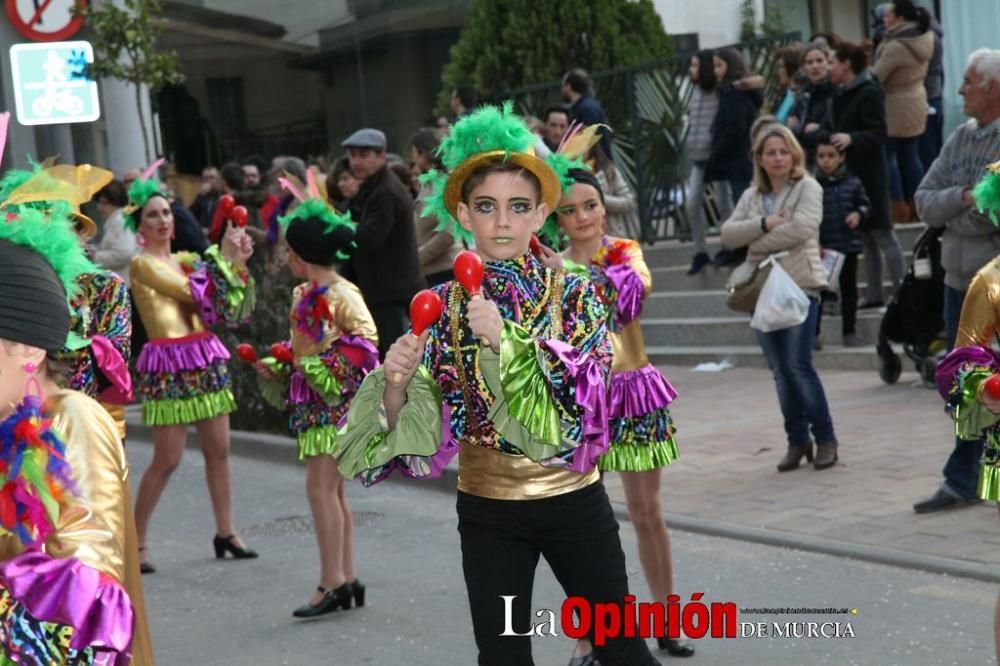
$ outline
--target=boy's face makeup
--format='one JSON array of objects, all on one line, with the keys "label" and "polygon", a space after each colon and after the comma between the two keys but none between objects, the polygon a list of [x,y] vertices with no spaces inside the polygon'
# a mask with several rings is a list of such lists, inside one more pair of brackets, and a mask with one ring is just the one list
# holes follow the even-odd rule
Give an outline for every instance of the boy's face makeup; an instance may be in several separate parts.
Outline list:
[{"label": "boy's face makeup", "polygon": [[572,242],[586,242],[603,236],[606,212],[599,195],[593,186],[583,183],[574,183],[570,191],[564,195],[557,209],[557,219],[560,227],[566,234]]},{"label": "boy's face makeup", "polygon": [[459,202],[457,212],[458,221],[464,229],[472,232],[478,253],[485,261],[499,261],[512,259],[527,253],[532,234],[540,229],[548,213],[547,205],[539,202],[539,195],[534,185],[521,172],[498,172],[489,174],[469,195],[467,201]]},{"label": "boy's face makeup", "polygon": [[826,144],[817,146],[816,160],[817,165],[822,173],[825,175],[833,174],[843,162],[844,158],[832,145]]}]

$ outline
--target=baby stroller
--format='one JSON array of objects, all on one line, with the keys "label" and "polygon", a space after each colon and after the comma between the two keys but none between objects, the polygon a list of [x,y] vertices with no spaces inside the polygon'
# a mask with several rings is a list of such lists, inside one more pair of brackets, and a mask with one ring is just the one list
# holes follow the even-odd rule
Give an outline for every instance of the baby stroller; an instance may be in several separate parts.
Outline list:
[{"label": "baby stroller", "polygon": [[881,379],[888,384],[894,384],[903,370],[900,358],[893,351],[890,342],[901,343],[906,355],[914,361],[917,370],[926,386],[935,387],[936,355],[946,348],[943,313],[944,273],[941,263],[941,244],[942,228],[927,228],[918,239],[913,250],[913,259],[900,287],[889,303],[880,325],[876,350],[879,360],[878,371]]}]

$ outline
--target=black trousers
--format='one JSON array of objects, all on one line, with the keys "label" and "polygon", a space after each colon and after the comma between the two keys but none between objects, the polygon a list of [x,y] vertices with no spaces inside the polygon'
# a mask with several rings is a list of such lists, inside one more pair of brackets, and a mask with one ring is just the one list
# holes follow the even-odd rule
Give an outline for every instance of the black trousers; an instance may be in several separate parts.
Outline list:
[{"label": "black trousers", "polygon": [[[539,555],[544,556],[567,596],[580,596],[592,603],[616,603],[622,607],[629,588],[625,560],[618,533],[619,527],[601,481],[583,489],[541,500],[494,500],[459,492],[456,504],[465,575],[480,666],[533,666],[529,636],[501,636],[505,626],[505,604],[502,596],[516,595],[512,608],[512,627],[518,633],[527,633],[534,615],[532,589]],[[595,656],[602,666],[656,666],[660,663],[652,656],[644,639],[609,639],[603,647],[594,646]]]},{"label": "black trousers", "polygon": [[406,332],[409,325],[408,304],[385,303],[375,305],[370,308],[378,334],[379,342],[379,353],[380,361],[384,361],[386,353],[393,343]]}]

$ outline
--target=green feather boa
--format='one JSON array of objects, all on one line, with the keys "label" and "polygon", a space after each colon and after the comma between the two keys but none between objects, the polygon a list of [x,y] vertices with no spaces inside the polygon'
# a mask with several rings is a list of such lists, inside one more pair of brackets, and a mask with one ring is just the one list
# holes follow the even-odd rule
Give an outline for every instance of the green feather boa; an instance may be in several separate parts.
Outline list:
[{"label": "green feather boa", "polygon": [[44,257],[56,273],[66,292],[68,300],[74,296],[77,288],[76,280],[82,274],[98,270],[85,255],[72,223],[61,206],[56,206],[47,213],[28,207],[13,207],[4,214],[15,217],[0,224],[0,239],[31,249]]}]

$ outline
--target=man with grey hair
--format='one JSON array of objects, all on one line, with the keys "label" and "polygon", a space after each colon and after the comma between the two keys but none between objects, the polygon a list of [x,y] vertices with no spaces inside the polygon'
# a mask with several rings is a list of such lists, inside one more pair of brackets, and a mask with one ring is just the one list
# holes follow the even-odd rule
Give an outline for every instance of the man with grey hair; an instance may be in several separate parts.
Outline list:
[{"label": "man with grey hair", "polygon": [[387,166],[386,135],[378,129],[364,128],[353,133],[340,144],[347,150],[351,172],[362,183],[350,204],[350,212],[357,226],[352,264],[355,281],[373,317],[378,333],[380,358],[384,359],[389,347],[406,331],[409,322],[408,311],[410,299],[426,285],[419,266],[413,210],[413,199],[406,187]]},{"label": "man with grey hair", "polygon": [[[971,190],[985,173],[985,166],[1000,158],[1000,51],[983,48],[971,53],[959,93],[964,99],[964,113],[970,119],[952,133],[915,193],[916,208],[920,218],[930,226],[943,228],[941,254],[944,271],[944,316],[949,351],[955,342],[965,293],[973,276],[988,262],[1000,255],[1000,232],[987,216],[976,209]],[[978,503],[977,484],[982,441],[956,439],[954,448],[943,470],[944,480],[937,492],[930,498],[914,505],[916,513],[926,513]]]}]

